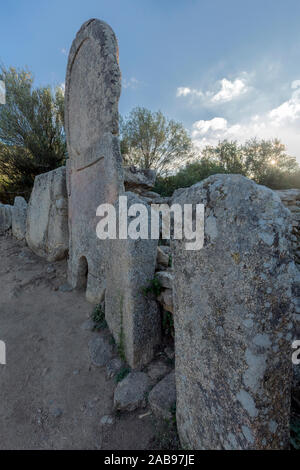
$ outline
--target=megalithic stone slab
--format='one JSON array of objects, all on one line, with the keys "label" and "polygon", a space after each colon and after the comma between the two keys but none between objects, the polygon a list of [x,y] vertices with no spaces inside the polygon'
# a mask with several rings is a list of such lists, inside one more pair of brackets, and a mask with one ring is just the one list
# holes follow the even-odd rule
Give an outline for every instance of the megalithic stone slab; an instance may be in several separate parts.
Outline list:
[{"label": "megalithic stone slab", "polygon": [[50,261],[60,260],[66,257],[68,250],[69,241],[68,232],[68,208],[66,182],[66,171],[65,167],[61,167],[55,170],[36,176],[27,209],[26,232],[26,240],[29,247],[38,255]]},{"label": "megalithic stone slab", "polygon": [[[156,346],[160,344],[161,332],[161,323],[159,310],[156,300],[150,295],[146,295],[145,288],[150,285],[150,281],[154,278],[155,270],[158,240],[144,239],[133,240],[129,237],[125,239],[115,239],[109,240],[109,255],[106,268],[107,285],[105,299],[105,316],[109,327],[121,352],[125,355],[127,362],[134,368],[138,368],[148,363],[153,357]],[[150,222],[150,207],[136,194],[129,192],[124,193],[127,198],[128,208],[133,204],[142,204],[146,207],[149,216],[145,223]],[[116,202],[117,226],[119,225],[119,206]],[[129,217],[128,222],[133,219]]]},{"label": "megalithic stone slab", "polygon": [[103,203],[114,203],[119,193],[124,190],[122,164],[118,136],[118,104],[121,88],[121,77],[118,62],[118,50],[117,41],[113,31],[108,24],[93,18],[82,25],[73,42],[69,56],[66,79],[65,104],[65,122],[69,159],[67,165],[67,175],[69,206],[69,228],[70,236],[69,259],[69,281],[74,288],[86,288],[87,299],[94,303],[100,302],[104,296],[105,286],[104,260],[105,256],[105,242],[96,238],[96,225],[99,220],[96,216],[96,208]]},{"label": "megalithic stone slab", "polygon": [[17,196],[14,201],[14,207],[12,213],[12,230],[13,236],[20,240],[25,239],[26,235],[26,230],[27,208],[27,202],[23,197]]},{"label": "megalithic stone slab", "polygon": [[191,187],[174,193],[173,203],[185,204],[200,203],[205,205],[205,245],[200,251],[185,251],[185,240],[176,240],[172,242],[174,274],[174,311],[176,348],[177,423],[181,441],[184,446],[191,449],[281,449],[289,447],[290,402],[292,363],[291,359],[294,311],[294,296],[297,273],[293,259],[290,239],[291,225],[290,214],[273,191],[257,184],[239,175],[215,175]]}]

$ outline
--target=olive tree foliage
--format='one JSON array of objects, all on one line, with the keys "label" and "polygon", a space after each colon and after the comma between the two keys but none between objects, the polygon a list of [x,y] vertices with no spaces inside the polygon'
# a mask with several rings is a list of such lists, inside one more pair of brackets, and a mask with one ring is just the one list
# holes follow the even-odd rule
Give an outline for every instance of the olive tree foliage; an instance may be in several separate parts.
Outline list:
[{"label": "olive tree foliage", "polygon": [[190,138],[182,124],[173,120],[168,120],[160,111],[156,112],[152,112],[146,108],[136,107],[124,118],[120,117],[120,141],[123,158],[126,165],[134,165],[146,169],[155,169],[159,175],[163,176],[173,171],[192,157],[192,144]]},{"label": "olive tree foliage", "polygon": [[36,175],[52,170],[60,166],[65,162],[66,154],[66,144],[63,124],[64,104],[64,91],[58,86],[54,92],[50,87],[33,88],[33,75],[28,70],[11,68],[7,69],[3,65],[0,69],[0,80],[4,81],[6,90],[6,101],[4,105],[0,105],[0,200],[5,199],[11,202],[16,194],[21,194],[28,198]]},{"label": "olive tree foliage", "polygon": [[156,184],[155,191],[165,196],[170,196],[178,188],[190,186],[204,179],[213,174],[220,173],[232,173],[241,174],[255,181],[259,184],[267,186],[273,189],[279,189],[300,188],[300,169],[295,158],[290,156],[286,152],[285,147],[278,139],[270,140],[264,140],[252,139],[240,145],[238,142],[225,140],[220,142],[215,146],[207,146],[197,154],[193,161],[180,168],[176,174],[158,178]]},{"label": "olive tree foliage", "polygon": [[230,141],[225,140],[221,142],[216,146],[208,146],[201,152],[201,157],[222,166],[226,172],[242,174],[256,181],[257,183],[267,185],[276,189],[278,183],[277,179],[290,177],[291,179],[299,173],[299,167],[295,157],[289,156],[286,152],[285,146],[278,139],[264,140],[259,140],[254,138],[247,141],[243,144],[240,144],[236,141]]}]

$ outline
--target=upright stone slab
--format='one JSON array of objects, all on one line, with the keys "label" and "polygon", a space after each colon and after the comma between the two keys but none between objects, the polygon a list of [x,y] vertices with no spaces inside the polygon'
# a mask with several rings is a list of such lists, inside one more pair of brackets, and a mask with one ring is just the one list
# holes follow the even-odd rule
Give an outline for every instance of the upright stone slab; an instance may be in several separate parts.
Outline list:
[{"label": "upright stone slab", "polygon": [[[129,238],[124,240],[120,239],[109,240],[109,257],[106,270],[107,284],[105,299],[105,316],[109,327],[116,341],[131,367],[138,368],[148,363],[153,357],[156,346],[160,343],[161,329],[160,315],[156,301],[149,295],[145,295],[145,289],[154,277],[155,271],[157,248],[158,240],[144,239],[133,240]],[[134,204],[144,204],[143,200],[133,193],[126,192],[128,207]],[[117,227],[119,223],[118,212],[120,206],[116,203]],[[151,206],[145,205],[149,214]],[[128,223],[133,219],[129,217]]]},{"label": "upright stone slab", "polygon": [[3,234],[11,228],[12,222],[12,218],[13,206],[5,204],[0,203],[0,234]]},{"label": "upright stone slab", "polygon": [[181,204],[200,203],[205,205],[205,245],[200,251],[185,251],[185,240],[172,242],[174,273],[174,310],[176,348],[177,424],[182,445],[191,449],[282,449],[289,446],[290,398],[292,360],[291,362],[294,304],[294,292],[297,273],[292,257],[290,237],[290,215],[274,192],[239,175],[215,175],[187,189],[175,192],[173,202]]},{"label": "upright stone slab", "polygon": [[118,132],[118,104],[121,87],[121,77],[118,62],[118,50],[116,38],[111,28],[104,22],[94,19],[83,24],[72,44],[67,67],[65,102],[65,121],[69,158],[67,168],[68,178],[70,248],[69,249],[69,281],[74,288],[86,288],[87,299],[96,304],[103,299],[105,288],[105,243],[96,237],[96,226],[99,220],[96,216],[96,208],[103,203],[114,203],[123,186],[122,160],[119,147]]},{"label": "upright stone slab", "polygon": [[26,240],[29,247],[38,255],[50,261],[54,261],[62,259],[66,257],[68,250],[68,208],[66,184],[66,170],[64,166],[57,169],[37,176],[35,179],[34,185],[29,202],[27,212]]},{"label": "upright stone slab", "polygon": [[24,240],[26,236],[26,228],[27,208],[27,204],[26,200],[22,197],[16,196],[12,213],[12,230],[13,236],[19,240]]}]

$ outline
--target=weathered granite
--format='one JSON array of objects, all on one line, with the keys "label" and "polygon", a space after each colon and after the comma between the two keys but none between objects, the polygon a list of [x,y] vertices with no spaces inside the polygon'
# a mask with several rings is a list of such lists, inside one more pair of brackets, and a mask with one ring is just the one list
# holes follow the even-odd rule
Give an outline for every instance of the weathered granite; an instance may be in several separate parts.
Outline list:
[{"label": "weathered granite", "polygon": [[96,237],[96,226],[99,220],[96,216],[96,208],[103,203],[113,203],[123,189],[123,171],[118,136],[118,104],[121,88],[121,78],[118,60],[118,50],[116,38],[110,26],[100,20],[92,19],[82,25],[73,42],[69,56],[66,79],[65,106],[65,123],[69,158],[67,166],[67,176],[69,203],[69,230],[70,234],[69,281],[73,287],[86,289],[87,299],[93,303],[98,303],[103,299],[105,290],[105,241]]},{"label": "weathered granite", "polygon": [[149,404],[152,411],[155,416],[161,418],[169,420],[172,418],[173,407],[174,408],[176,404],[176,397],[175,374],[173,370],[157,384],[151,391],[148,398]]},{"label": "weathered granite", "polygon": [[13,236],[20,240],[24,240],[26,236],[26,231],[27,209],[27,204],[26,200],[22,197],[17,196],[15,199],[12,214],[12,232]]},{"label": "weathered granite", "polygon": [[150,381],[148,377],[144,372],[130,372],[121,382],[119,382],[115,390],[114,397],[114,409],[122,411],[132,411],[138,408],[146,406],[146,401],[147,393],[149,389],[150,385]]},{"label": "weathered granite", "polygon": [[29,247],[38,255],[45,258],[49,261],[53,261],[62,259],[67,256],[69,242],[68,231],[68,207],[66,185],[66,171],[64,166],[57,169],[37,176],[35,179],[34,185],[28,205],[27,212],[26,240]]},{"label": "weathered granite", "polygon": [[189,188],[175,192],[172,203],[203,203],[205,207],[205,245],[200,251],[185,251],[185,240],[176,240],[171,243],[174,269],[174,303],[177,403],[177,425],[182,445],[191,449],[281,449],[289,447],[289,427],[292,366],[291,357],[291,344],[294,326],[295,296],[297,285],[297,270],[294,263],[291,248],[291,220],[289,212],[274,192],[239,175],[215,175]]},{"label": "weathered granite", "polygon": [[[161,324],[159,311],[155,299],[143,293],[143,289],[149,285],[149,281],[154,278],[158,240],[144,239],[134,240],[128,237],[127,239],[121,239],[109,240],[108,247],[109,256],[106,273],[107,283],[105,299],[106,306],[105,317],[111,332],[124,353],[127,361],[132,368],[138,368],[148,363],[152,358],[156,347],[160,342]],[[127,197],[128,206],[144,203],[136,194],[128,192],[123,194]],[[117,218],[117,227],[119,219],[119,202],[116,206]],[[128,216],[128,225],[133,218]],[[146,206],[149,215],[150,206]]]}]

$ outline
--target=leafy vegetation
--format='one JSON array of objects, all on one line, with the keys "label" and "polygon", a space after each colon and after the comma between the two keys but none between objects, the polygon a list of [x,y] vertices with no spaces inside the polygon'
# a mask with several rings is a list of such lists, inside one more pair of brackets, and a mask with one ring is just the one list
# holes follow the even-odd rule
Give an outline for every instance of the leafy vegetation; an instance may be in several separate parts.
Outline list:
[{"label": "leafy vegetation", "polygon": [[48,87],[33,88],[33,74],[27,70],[11,68],[7,69],[2,66],[0,70],[0,80],[5,81],[6,93],[6,104],[0,106],[0,201],[12,203],[16,195],[22,195],[28,199],[36,175],[50,171],[62,165],[66,158],[66,145],[63,125],[64,103],[64,97],[62,89],[58,87],[54,92]]},{"label": "leafy vegetation", "polygon": [[129,115],[124,118],[120,118],[120,128],[121,150],[124,160],[127,165],[135,165],[141,168],[147,169],[151,168],[157,170],[158,175],[165,175],[168,171],[173,170],[192,156],[192,144],[191,140],[182,124],[172,120],[168,120],[160,111],[156,112],[152,112],[146,108],[138,107],[133,109]]},{"label": "leafy vegetation", "polygon": [[125,367],[122,367],[120,371],[116,374],[115,379],[116,383],[117,383],[121,382],[130,372],[132,370],[128,367],[124,366]]},{"label": "leafy vegetation", "polygon": [[214,174],[230,173],[241,174],[252,179],[258,183],[269,187],[273,189],[279,189],[300,188],[300,169],[295,158],[287,155],[283,144],[278,140],[262,140],[252,139],[242,145],[235,142],[222,141],[216,147],[208,146],[202,151],[200,156],[191,163],[189,163],[175,174],[164,177],[159,177],[154,190],[164,196],[168,196],[172,195],[175,189],[188,187]]},{"label": "leafy vegetation", "polygon": [[105,318],[105,313],[101,305],[102,304],[98,304],[93,310],[91,317],[94,322],[94,330],[97,331],[107,327],[107,324]]},{"label": "leafy vegetation", "polygon": [[174,329],[174,317],[172,313],[168,311],[164,310],[163,309],[162,318],[162,328],[165,335],[171,335],[173,338],[175,334]]},{"label": "leafy vegetation", "polygon": [[158,278],[156,277],[153,278],[153,279],[149,281],[149,285],[142,288],[142,291],[144,295],[149,295],[147,294],[152,293],[156,296],[159,296],[163,289],[162,285]]}]

